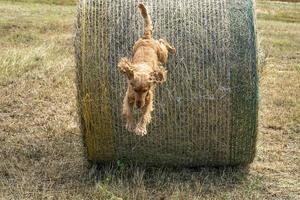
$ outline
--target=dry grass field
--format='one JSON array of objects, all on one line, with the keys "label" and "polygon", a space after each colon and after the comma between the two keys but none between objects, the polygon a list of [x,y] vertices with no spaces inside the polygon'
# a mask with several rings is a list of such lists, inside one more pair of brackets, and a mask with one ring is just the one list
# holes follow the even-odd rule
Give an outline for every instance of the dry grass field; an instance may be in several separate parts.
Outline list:
[{"label": "dry grass field", "polygon": [[263,62],[260,66],[260,96],[259,129],[256,160],[248,167],[205,168],[189,169],[165,168],[146,168],[128,164],[122,164],[100,168],[90,167],[84,158],[84,154],[76,112],[73,47],[73,25],[75,17],[75,6],[6,2],[1,0],[0,5],[0,199],[149,199],[300,199],[300,36],[300,3],[257,2],[257,26]]}]

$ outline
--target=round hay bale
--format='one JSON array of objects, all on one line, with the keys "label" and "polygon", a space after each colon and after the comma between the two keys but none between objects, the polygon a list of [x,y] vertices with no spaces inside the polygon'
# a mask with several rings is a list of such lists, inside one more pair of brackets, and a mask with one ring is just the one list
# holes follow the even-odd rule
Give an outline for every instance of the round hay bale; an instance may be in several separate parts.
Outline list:
[{"label": "round hay bale", "polygon": [[148,127],[148,134],[142,138],[126,131],[125,122],[121,114],[121,107],[127,84],[126,78],[117,71],[117,63],[120,57],[131,55],[133,44],[143,34],[143,20],[137,9],[138,0],[115,1],[97,0],[81,0],[78,7],[78,19],[75,43],[76,52],[78,101],[79,113],[84,142],[87,149],[87,156],[90,161],[103,163],[119,160],[125,160],[152,165],[176,165],[189,166],[212,165],[229,165],[246,164],[252,162],[255,152],[257,126],[258,90],[258,81],[256,53],[256,36],[252,0],[144,0],[154,23],[154,38],[165,38],[177,48],[176,56],[170,56],[167,66],[168,74],[167,82],[158,88],[156,92],[152,122]]}]

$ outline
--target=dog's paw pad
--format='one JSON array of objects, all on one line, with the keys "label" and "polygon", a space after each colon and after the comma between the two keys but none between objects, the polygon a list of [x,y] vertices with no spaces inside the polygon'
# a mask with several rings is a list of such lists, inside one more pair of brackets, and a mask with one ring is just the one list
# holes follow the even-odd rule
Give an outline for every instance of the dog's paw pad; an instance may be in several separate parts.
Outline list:
[{"label": "dog's paw pad", "polygon": [[141,126],[137,126],[135,129],[135,131],[134,131],[136,134],[137,135],[143,136],[147,134],[147,129]]},{"label": "dog's paw pad", "polygon": [[126,129],[130,132],[134,132],[134,124],[132,123],[126,123]]}]

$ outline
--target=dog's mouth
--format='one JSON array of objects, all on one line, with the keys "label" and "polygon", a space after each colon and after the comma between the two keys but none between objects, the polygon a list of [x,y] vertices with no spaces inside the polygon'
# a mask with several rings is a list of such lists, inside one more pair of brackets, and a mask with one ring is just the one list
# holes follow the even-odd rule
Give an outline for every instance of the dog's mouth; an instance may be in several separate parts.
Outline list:
[{"label": "dog's mouth", "polygon": [[147,89],[142,88],[140,89],[134,89],[135,95],[135,104],[138,109],[144,107],[146,103],[148,95],[149,95],[149,90]]}]

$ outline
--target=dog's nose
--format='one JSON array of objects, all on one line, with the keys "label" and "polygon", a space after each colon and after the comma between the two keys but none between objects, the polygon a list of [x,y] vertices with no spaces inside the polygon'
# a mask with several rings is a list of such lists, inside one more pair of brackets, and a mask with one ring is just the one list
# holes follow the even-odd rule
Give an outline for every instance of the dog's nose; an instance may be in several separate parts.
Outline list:
[{"label": "dog's nose", "polygon": [[142,101],[137,101],[136,104],[137,108],[141,108],[142,103],[140,102]]}]

